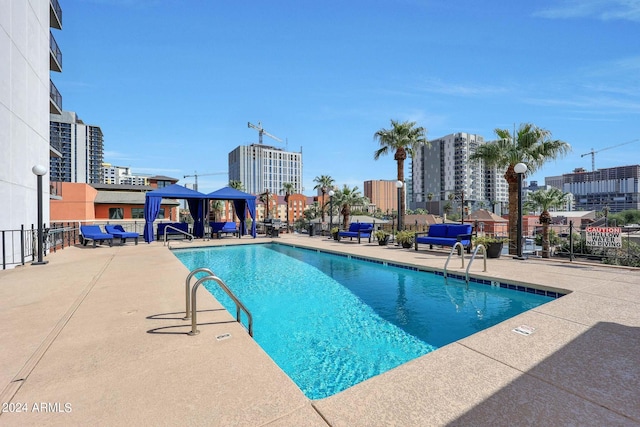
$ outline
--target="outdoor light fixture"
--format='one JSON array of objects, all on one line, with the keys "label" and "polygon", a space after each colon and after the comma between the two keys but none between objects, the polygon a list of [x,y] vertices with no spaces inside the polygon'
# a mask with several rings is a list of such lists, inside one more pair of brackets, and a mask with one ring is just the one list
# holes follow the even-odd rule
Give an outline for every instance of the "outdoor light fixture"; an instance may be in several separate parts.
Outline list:
[{"label": "outdoor light fixture", "polygon": [[397,181],[396,182],[397,191],[398,205],[398,225],[397,230],[400,231],[402,230],[401,206],[401,194],[403,186],[403,182],[399,180]]},{"label": "outdoor light fixture", "polygon": [[331,232],[333,221],[333,199],[335,192],[332,190],[331,189],[328,193],[330,198],[330,220],[329,233],[331,239],[332,235],[331,237]]},{"label": "outdoor light fixture", "polygon": [[522,243],[523,237],[523,220],[522,213],[523,209],[522,196],[522,184],[523,176],[527,171],[527,166],[523,163],[519,163],[514,166],[514,170],[518,176],[518,210],[517,233],[517,256],[513,258],[517,259],[524,260],[523,253],[523,247]]},{"label": "outdoor light fixture", "polygon": [[37,261],[32,262],[32,265],[42,265],[48,262],[43,260],[44,233],[43,230],[43,191],[42,178],[47,172],[47,167],[40,165],[36,165],[32,168],[32,172],[37,176],[37,219],[38,223],[37,232]]}]

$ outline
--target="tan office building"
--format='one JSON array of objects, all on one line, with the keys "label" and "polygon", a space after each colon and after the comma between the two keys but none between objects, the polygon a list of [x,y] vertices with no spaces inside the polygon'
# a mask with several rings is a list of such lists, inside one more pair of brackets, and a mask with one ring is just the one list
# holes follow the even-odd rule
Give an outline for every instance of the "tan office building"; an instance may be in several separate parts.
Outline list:
[{"label": "tan office building", "polygon": [[398,202],[396,180],[372,180],[364,182],[364,194],[370,201],[374,205],[378,208],[385,214],[397,211],[398,207]]}]

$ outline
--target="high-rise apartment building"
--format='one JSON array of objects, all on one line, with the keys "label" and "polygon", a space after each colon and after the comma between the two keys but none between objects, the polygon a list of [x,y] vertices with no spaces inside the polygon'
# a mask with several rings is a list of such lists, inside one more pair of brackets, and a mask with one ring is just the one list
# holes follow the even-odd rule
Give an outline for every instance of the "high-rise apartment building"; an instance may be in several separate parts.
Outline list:
[{"label": "high-rise apartment building", "polygon": [[103,163],[102,168],[102,177],[104,185],[105,184],[140,185],[149,185],[149,176],[143,175],[135,175],[131,173],[131,169],[127,167],[116,166],[109,163]]},{"label": "high-rise apartment building", "polygon": [[100,127],[86,124],[73,112],[62,111],[62,114],[50,114],[50,138],[59,148],[62,157],[52,157],[50,163],[51,179],[62,182],[72,182],[92,184],[102,184],[102,168],[104,152],[103,139],[103,134]]},{"label": "high-rise apartment building", "polygon": [[253,144],[246,146],[240,146],[230,152],[228,157],[229,181],[240,181],[243,185],[246,192],[256,194],[268,191],[274,194],[281,194],[284,183],[292,183],[295,189],[294,193],[302,193],[302,152],[292,152],[271,146],[260,144]]},{"label": "high-rise apartment building", "polygon": [[487,167],[485,164],[485,197],[487,201],[487,206],[486,208],[499,215],[503,215],[507,212],[508,208],[509,195],[508,188],[508,183],[504,177],[506,170],[507,169],[494,167]]},{"label": "high-rise apartment building", "polygon": [[[50,113],[62,113],[62,98],[50,77],[50,71],[60,72],[62,68],[62,55],[51,29],[62,29],[62,11],[57,0],[0,0],[0,56],[3,60],[0,69],[0,146],[3,154],[0,158],[0,198],[6,208],[0,216],[0,230],[20,230],[21,226],[28,228],[37,224],[37,179],[31,169],[37,165],[48,167],[50,155],[57,155],[56,148],[50,145],[48,127]],[[2,246],[11,252],[1,254],[8,260],[15,259],[13,251],[21,251],[21,245],[12,241],[14,237],[19,240],[19,234],[7,233]],[[43,222],[49,223],[49,173],[43,176],[44,199]]]},{"label": "high-rise apartment building", "polygon": [[504,200],[507,201],[506,182],[500,172],[490,168],[486,168],[483,161],[469,161],[470,156],[476,151],[478,146],[485,143],[484,138],[478,135],[460,132],[452,134],[430,141],[430,146],[421,148],[416,152],[412,162],[412,194],[410,206],[414,208],[425,208],[432,213],[442,214],[445,206],[449,204],[455,204],[458,210],[462,208],[478,208],[482,206],[489,209],[493,201],[500,201],[504,189]]},{"label": "high-rise apartment building", "polygon": [[640,165],[631,165],[600,169],[589,172],[579,168],[572,173],[562,175],[562,192],[574,194],[575,209],[587,211],[593,210],[602,211],[606,206],[611,214],[630,209],[640,209],[640,190],[639,186],[640,170]]}]

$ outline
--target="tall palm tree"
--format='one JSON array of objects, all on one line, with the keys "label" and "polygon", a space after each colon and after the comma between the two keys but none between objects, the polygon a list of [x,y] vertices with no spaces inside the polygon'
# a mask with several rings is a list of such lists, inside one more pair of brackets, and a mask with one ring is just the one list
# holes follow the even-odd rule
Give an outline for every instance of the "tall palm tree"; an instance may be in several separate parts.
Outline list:
[{"label": "tall palm tree", "polygon": [[259,200],[264,203],[265,207],[265,215],[264,219],[266,219],[270,218],[270,206],[273,199],[273,195],[267,188],[267,190],[259,195]]},{"label": "tall palm tree", "polygon": [[314,191],[320,189],[322,194],[321,211],[321,221],[324,222],[325,220],[325,197],[327,192],[332,189],[335,181],[331,176],[327,175],[323,175],[316,177],[312,180],[318,184],[314,187]]},{"label": "tall palm tree", "polygon": [[518,176],[514,169],[515,164],[523,163],[527,166],[528,172],[532,173],[538,170],[548,161],[564,155],[570,151],[571,147],[567,142],[551,139],[551,132],[529,123],[520,124],[519,129],[512,135],[508,129],[494,129],[499,139],[479,146],[474,153],[470,156],[469,160],[483,160],[488,167],[506,168],[504,176],[508,184],[509,200],[509,254],[517,254],[517,239],[522,237],[517,235],[518,209]]},{"label": "tall palm tree", "polygon": [[[406,121],[401,123],[395,120],[391,120],[392,127],[388,129],[383,128],[374,133],[374,140],[378,141],[381,147],[374,152],[374,159],[378,160],[381,155],[385,155],[394,152],[394,159],[397,163],[397,180],[405,183],[404,172],[404,162],[408,157],[412,158],[419,147],[424,146],[429,146],[426,136],[426,129],[422,127],[416,126],[416,122],[412,122]],[[400,198],[399,202],[400,206],[399,218],[403,218],[406,210],[405,197],[405,192],[401,191],[399,196]]]},{"label": "tall palm tree", "polygon": [[286,205],[287,227],[287,231],[289,231],[290,223],[290,212],[289,199],[291,195],[295,193],[295,185],[292,183],[283,183],[283,186],[281,191],[283,192],[285,196],[284,198]]},{"label": "tall palm tree", "polygon": [[[230,180],[228,186],[239,191],[245,191],[244,184],[240,181],[234,180]],[[234,205],[232,201],[227,201],[230,205],[232,209],[232,210],[231,220],[234,220],[234,215],[235,209]]]},{"label": "tall palm tree", "polygon": [[340,206],[340,212],[343,217],[343,221],[342,225],[343,229],[347,229],[351,212],[351,207],[355,205],[364,205],[368,204],[368,198],[364,197],[359,191],[357,186],[351,188],[345,184],[341,190],[336,191],[335,198],[335,202],[337,206]]},{"label": "tall palm tree", "polygon": [[542,225],[542,258],[550,258],[549,249],[550,245],[549,230],[549,225],[551,222],[551,216],[548,210],[555,208],[561,208],[566,202],[567,194],[556,188],[551,188],[547,190],[542,189],[529,194],[528,199],[525,205],[527,209],[535,210],[539,209],[542,211],[539,217],[539,220]]}]

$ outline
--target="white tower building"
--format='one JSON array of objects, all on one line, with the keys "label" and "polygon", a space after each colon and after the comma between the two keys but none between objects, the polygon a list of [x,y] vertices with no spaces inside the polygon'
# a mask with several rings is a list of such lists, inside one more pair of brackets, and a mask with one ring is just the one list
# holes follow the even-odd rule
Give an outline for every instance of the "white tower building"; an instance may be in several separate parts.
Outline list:
[{"label": "white tower building", "polygon": [[295,193],[302,193],[302,152],[290,152],[271,146],[260,144],[253,144],[246,146],[239,146],[228,154],[229,181],[240,181],[243,185],[246,192],[254,194],[262,193],[266,190],[274,194],[280,194],[284,183],[292,183],[295,188]]}]

